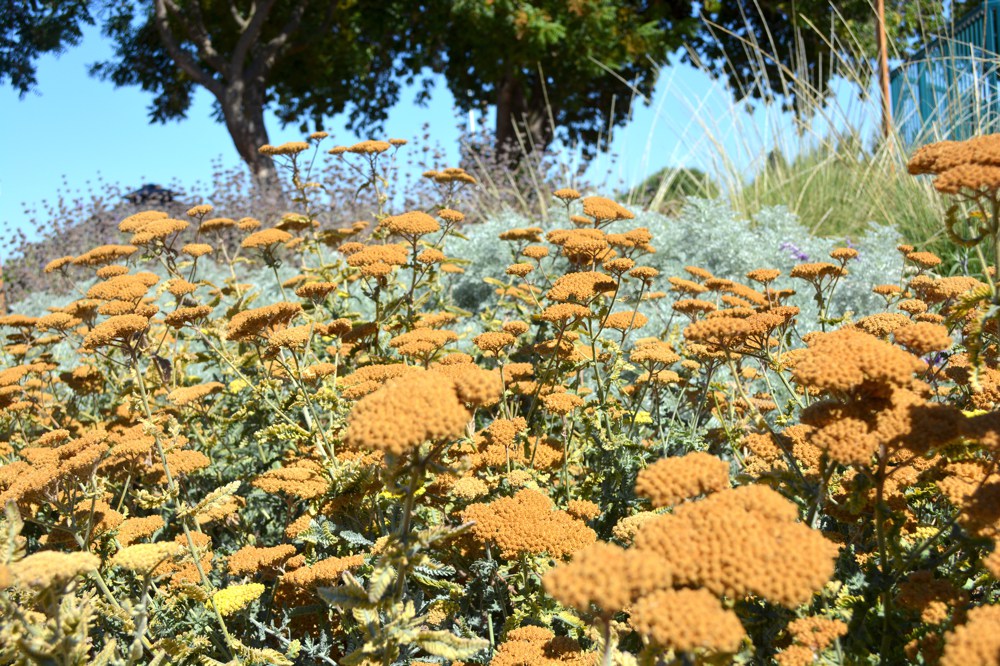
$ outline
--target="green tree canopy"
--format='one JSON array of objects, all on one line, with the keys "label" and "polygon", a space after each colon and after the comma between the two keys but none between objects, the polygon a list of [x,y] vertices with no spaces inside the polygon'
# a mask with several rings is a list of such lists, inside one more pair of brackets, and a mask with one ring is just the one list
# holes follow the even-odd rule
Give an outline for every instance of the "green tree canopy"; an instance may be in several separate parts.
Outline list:
[{"label": "green tree canopy", "polygon": [[9,83],[22,97],[37,85],[35,62],[39,56],[48,53],[60,53],[68,46],[77,45],[82,37],[82,25],[92,25],[94,20],[90,13],[88,0],[3,0],[0,4],[0,85]]},{"label": "green tree canopy", "polygon": [[[325,118],[347,111],[354,131],[379,130],[404,83],[423,82],[420,100],[426,100],[433,74],[442,75],[461,111],[496,107],[496,143],[516,160],[522,151],[546,147],[557,135],[592,154],[602,135],[625,122],[634,96],[651,96],[659,69],[683,45],[688,59],[700,59],[714,73],[727,77],[738,97],[782,98],[801,113],[811,108],[802,98],[826,95],[834,59],[873,58],[875,15],[868,0],[734,0],[422,0],[47,0],[9,0],[0,3],[0,82],[8,81],[23,93],[35,86],[34,63],[38,56],[78,42],[81,26],[100,18],[103,33],[115,43],[115,58],[92,66],[92,73],[119,86],[136,85],[152,94],[150,118],[159,123],[185,116],[198,85],[214,95],[216,118],[225,124],[237,149],[260,183],[276,183],[272,160],[256,151],[268,141],[263,112],[271,108],[284,123],[321,126]],[[887,0],[888,27],[895,53],[907,54],[945,21],[942,0]],[[972,0],[956,0],[951,16]]]},{"label": "green tree canopy", "polygon": [[589,152],[596,146],[599,136],[626,121],[634,92],[650,97],[655,86],[659,65],[699,28],[689,0],[529,0],[431,0],[431,37],[435,37],[433,69],[443,75],[461,110],[468,111],[488,102],[496,107],[496,143],[516,155],[522,149],[545,148],[559,131],[567,142],[576,143]]}]

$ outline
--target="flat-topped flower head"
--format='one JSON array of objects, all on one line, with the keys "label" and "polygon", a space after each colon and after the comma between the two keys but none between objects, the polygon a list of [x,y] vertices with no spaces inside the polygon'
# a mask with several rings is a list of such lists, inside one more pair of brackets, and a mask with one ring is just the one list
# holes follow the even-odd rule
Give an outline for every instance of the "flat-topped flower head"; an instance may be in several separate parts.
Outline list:
[{"label": "flat-topped flower head", "polygon": [[561,603],[587,614],[594,605],[606,616],[622,610],[631,605],[643,595],[658,589],[669,588],[672,580],[669,563],[653,554],[624,549],[611,543],[597,542],[573,554],[571,562],[559,564],[545,574],[543,581],[546,591]]},{"label": "flat-topped flower head", "polygon": [[546,296],[552,300],[564,302],[572,301],[587,302],[602,294],[612,292],[617,288],[618,284],[610,275],[593,271],[570,273],[559,278],[554,282],[552,287],[548,292]]},{"label": "flat-topped flower head", "polygon": [[908,252],[905,256],[907,260],[915,264],[922,269],[928,269],[933,268],[941,264],[942,260],[932,253],[923,251]]},{"label": "flat-topped flower head", "polygon": [[735,598],[753,594],[791,609],[809,601],[833,575],[838,548],[818,531],[798,522],[799,514],[796,505],[771,488],[761,485],[748,485],[713,492],[705,498],[676,505],[672,513],[658,516],[645,523],[636,535],[634,548],[655,553],[671,564],[675,585],[704,588],[709,593]]},{"label": "flat-topped flower head", "polygon": [[374,140],[366,140],[347,147],[346,151],[355,154],[373,155],[382,153],[390,149],[394,145],[386,141]]},{"label": "flat-topped flower head", "polygon": [[184,253],[194,258],[197,258],[209,254],[213,252],[213,248],[211,245],[203,243],[188,243],[183,246],[181,250]]},{"label": "flat-topped flower head", "polygon": [[214,210],[214,206],[207,204],[203,204],[190,207],[185,214],[190,217],[196,217],[201,218],[208,214]]},{"label": "flat-topped flower head", "polygon": [[144,332],[149,327],[149,320],[145,317],[138,314],[124,314],[113,316],[94,327],[85,337],[83,343],[83,348],[87,350],[93,350],[118,343],[129,342],[135,336]]},{"label": "flat-topped flower head", "polygon": [[729,472],[729,464],[715,456],[702,452],[692,452],[683,456],[663,458],[640,472],[637,477],[635,489],[637,494],[649,498],[654,508],[669,507],[688,499],[725,489],[730,487]]},{"label": "flat-topped flower head", "polygon": [[269,144],[265,144],[258,149],[258,153],[269,156],[290,155],[295,155],[309,149],[309,143],[302,141],[292,141],[283,143],[277,146],[273,146]]},{"label": "flat-topped flower head", "polygon": [[381,388],[360,400],[351,411],[344,435],[344,442],[351,448],[380,450],[400,456],[418,448],[425,442],[437,442],[458,438],[464,433],[471,414],[459,399],[455,383],[452,379],[438,372],[416,371],[391,379]]},{"label": "flat-topped flower head", "polygon": [[127,217],[118,224],[118,230],[124,233],[134,233],[140,230],[146,224],[153,221],[168,218],[168,214],[161,211],[150,210],[140,212]]},{"label": "flat-topped flower head", "polygon": [[603,197],[595,196],[587,197],[582,200],[584,214],[594,219],[596,224],[634,218],[634,214],[612,200]]},{"label": "flat-topped flower head", "polygon": [[971,138],[964,141],[943,141],[926,145],[917,150],[908,163],[908,172],[913,175],[934,174],[934,187],[942,193],[956,194],[964,190],[970,190],[977,194],[1000,190],[1000,134],[989,134]]},{"label": "flat-topped flower head", "polygon": [[914,382],[914,374],[922,369],[923,364],[917,357],[891,344],[860,330],[846,328],[831,332],[819,334],[809,340],[807,353],[795,365],[793,376],[799,384],[823,391],[850,392],[860,390],[882,394],[886,394],[896,387],[906,388]]},{"label": "flat-topped flower head", "polygon": [[96,247],[72,259],[73,265],[96,266],[110,264],[120,259],[131,255],[138,251],[138,247],[134,245],[122,245],[110,244]]},{"label": "flat-topped flower head", "polygon": [[776,269],[756,269],[747,273],[746,277],[751,280],[763,284],[768,284],[777,278],[782,273]]},{"label": "flat-topped flower head", "polygon": [[227,326],[226,338],[230,340],[243,341],[250,341],[263,334],[283,328],[303,309],[300,303],[280,302],[274,304],[240,312],[233,316]]},{"label": "flat-topped flower head", "polygon": [[473,342],[481,351],[496,355],[501,351],[515,343],[515,337],[511,333],[503,331],[494,331],[481,334],[474,338]]},{"label": "flat-topped flower head", "polygon": [[241,241],[241,247],[249,249],[267,249],[279,244],[287,242],[293,238],[292,234],[286,231],[275,228],[271,228],[262,230],[252,233]]},{"label": "flat-topped flower head", "polygon": [[386,217],[379,223],[378,228],[387,230],[391,234],[414,238],[439,231],[441,226],[433,217],[421,211],[411,211],[399,215]]},{"label": "flat-topped flower head", "polygon": [[629,622],[639,632],[661,646],[684,652],[703,650],[713,653],[736,653],[747,638],[746,632],[736,614],[722,605],[718,598],[705,589],[671,589],[656,591],[640,599],[632,606]]},{"label": "flat-topped flower head", "polygon": [[438,211],[437,216],[449,223],[455,224],[460,223],[465,220],[465,215],[459,211],[448,208],[444,208]]},{"label": "flat-topped flower head", "polygon": [[838,261],[845,262],[849,260],[855,259],[860,255],[857,249],[849,247],[839,247],[841,248],[836,248],[830,252],[829,257]]},{"label": "flat-topped flower head", "polygon": [[474,504],[462,512],[462,520],[473,523],[471,531],[477,542],[494,544],[504,559],[515,559],[521,554],[539,554],[546,553],[552,557],[561,559],[595,542],[597,534],[583,522],[560,510],[555,510],[550,498],[538,491],[524,488],[512,497],[505,497],[486,504]]},{"label": "flat-topped flower head", "polygon": [[419,358],[426,358],[443,348],[448,344],[458,340],[458,335],[452,331],[427,328],[418,328],[411,331],[397,335],[391,339],[389,345],[403,356]]}]

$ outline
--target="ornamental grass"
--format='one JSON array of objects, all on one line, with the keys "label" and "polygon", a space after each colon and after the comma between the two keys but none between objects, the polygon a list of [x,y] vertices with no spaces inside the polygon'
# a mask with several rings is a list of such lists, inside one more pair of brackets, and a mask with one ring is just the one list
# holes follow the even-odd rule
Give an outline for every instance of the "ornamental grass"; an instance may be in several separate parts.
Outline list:
[{"label": "ornamental grass", "polygon": [[[658,240],[615,200],[568,187],[553,192],[551,220],[497,233],[491,298],[474,314],[456,305],[452,288],[469,262],[467,205],[476,196],[477,178],[456,167],[426,171],[428,199],[392,210],[390,161],[406,142],[373,140],[324,150],[375,195],[366,218],[349,224],[321,213],[311,172],[326,134],[263,149],[290,173],[296,210],[271,211],[202,204],[186,211],[139,210],[117,221],[118,241],[46,259],[45,276],[89,284],[46,310],[0,316],[0,545],[0,663],[211,664],[999,664],[1000,484],[996,463],[1000,440],[1000,292],[996,280],[1000,182],[994,173],[995,136],[928,147],[915,155],[910,171],[929,175],[952,206],[942,224],[953,241],[981,254],[984,273],[943,275],[937,255],[903,244],[894,258],[902,280],[886,274],[872,290],[881,311],[857,313],[832,306],[865,248],[829,246],[827,258],[724,275],[693,265],[673,276],[652,267]],[[807,318],[795,292],[817,303]]]}]

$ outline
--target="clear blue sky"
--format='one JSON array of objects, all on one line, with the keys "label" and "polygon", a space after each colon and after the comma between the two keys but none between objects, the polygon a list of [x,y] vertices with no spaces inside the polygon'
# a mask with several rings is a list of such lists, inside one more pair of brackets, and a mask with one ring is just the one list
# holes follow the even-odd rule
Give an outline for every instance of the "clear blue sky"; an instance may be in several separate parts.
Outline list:
[{"label": "clear blue sky", "polygon": [[[111,44],[94,28],[85,33],[82,43],[59,56],[47,55],[38,62],[38,89],[21,100],[11,87],[0,87],[0,141],[4,155],[0,163],[0,219],[28,232],[23,204],[31,206],[63,196],[82,196],[101,181],[132,189],[150,181],[159,184],[209,182],[214,159],[229,167],[241,164],[225,128],[211,119],[211,97],[200,89],[186,119],[162,125],[148,123],[146,110],[151,96],[136,87],[121,88],[87,75],[88,64],[111,56]],[[635,104],[633,120],[624,128],[616,130],[611,153],[599,157],[591,167],[593,175],[611,172],[614,180],[634,184],[661,167],[680,165],[710,167],[723,152],[743,169],[762,157],[778,135],[787,133],[788,121],[759,109],[752,116],[732,104],[722,85],[688,66],[674,66],[664,69],[650,106]],[[450,93],[442,83],[437,85],[427,108],[413,104],[414,91],[405,91],[399,104],[390,113],[384,137],[357,137],[345,131],[343,118],[331,118],[326,128],[340,145],[365,138],[418,138],[425,121],[439,144],[447,149],[450,165],[457,163],[460,124],[468,125],[468,117],[456,118]],[[272,143],[302,139],[294,125],[284,129],[273,115],[266,120]]]}]

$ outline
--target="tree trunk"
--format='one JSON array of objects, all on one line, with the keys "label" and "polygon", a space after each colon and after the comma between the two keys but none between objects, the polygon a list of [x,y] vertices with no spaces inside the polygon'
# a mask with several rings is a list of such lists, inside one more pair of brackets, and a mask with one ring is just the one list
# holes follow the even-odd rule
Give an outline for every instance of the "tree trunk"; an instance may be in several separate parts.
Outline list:
[{"label": "tree trunk", "polygon": [[496,143],[499,157],[511,167],[515,167],[529,154],[542,152],[553,140],[553,128],[551,124],[541,83],[537,81],[533,83],[530,93],[526,94],[526,83],[517,76],[508,76],[498,85],[497,110]]},{"label": "tree trunk", "polygon": [[250,169],[253,180],[259,194],[269,198],[280,196],[281,184],[273,159],[259,152],[259,148],[269,142],[264,119],[264,83],[246,83],[242,81],[234,81],[225,87],[223,98],[219,100],[223,113],[225,124],[240,156]]}]

